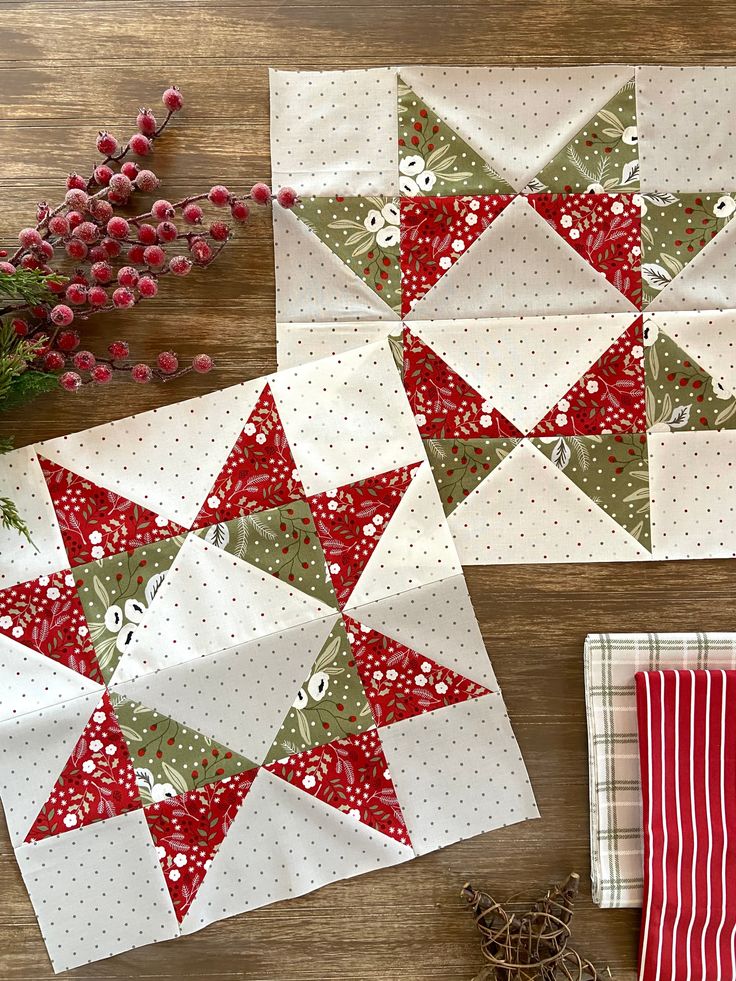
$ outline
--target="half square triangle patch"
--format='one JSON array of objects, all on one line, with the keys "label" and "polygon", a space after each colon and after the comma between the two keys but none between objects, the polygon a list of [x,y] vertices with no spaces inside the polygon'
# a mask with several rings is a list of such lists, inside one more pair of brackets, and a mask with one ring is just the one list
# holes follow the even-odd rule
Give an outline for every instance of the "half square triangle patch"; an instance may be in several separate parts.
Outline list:
[{"label": "half square triangle patch", "polygon": [[632,78],[580,129],[527,186],[526,191],[579,192],[596,193],[639,190],[638,134],[636,112],[636,79]]},{"label": "half square triangle patch", "polygon": [[736,211],[736,196],[729,194],[707,193],[679,193],[664,192],[642,194],[641,244],[642,254],[643,305],[648,306],[696,256],[706,248],[731,219]]},{"label": "half square triangle patch", "polygon": [[326,558],[338,601],[342,607],[347,602],[360,577],[420,464],[416,463],[311,497],[309,501]]},{"label": "half square triangle patch", "polygon": [[519,430],[495,408],[490,399],[483,396],[461,377],[420,338],[405,327],[403,332],[404,346],[404,386],[422,438],[441,439],[447,437],[487,437],[492,438],[521,437]]},{"label": "half square triangle patch", "polygon": [[99,683],[103,680],[82,604],[75,589],[75,579],[71,571],[60,571],[0,591],[0,633],[66,667]]},{"label": "half square triangle patch", "polygon": [[527,199],[530,205],[563,239],[573,249],[637,308],[641,305],[640,233],[641,219],[641,207],[634,195],[620,194],[539,194],[529,194]]},{"label": "half square triangle patch", "polygon": [[137,701],[113,692],[111,701],[134,766],[138,790],[144,806],[247,772],[255,767],[256,763],[201,733]]},{"label": "half square triangle patch", "polygon": [[192,526],[197,529],[286,503],[302,496],[304,492],[270,387],[266,385]]},{"label": "half square triangle patch", "polygon": [[186,530],[166,518],[51,461],[39,456],[39,462],[44,475],[71,567],[182,533]]},{"label": "half square triangle patch", "polygon": [[125,740],[108,695],[105,691],[85,727],[49,796],[36,817],[26,837],[26,842],[36,841],[135,810],[142,806],[135,775]]},{"label": "half square triangle patch", "polygon": [[517,444],[518,440],[496,438],[454,439],[427,439],[423,441],[445,514],[449,515],[463,500],[471,494]]},{"label": "half square triangle patch", "polygon": [[308,503],[303,500],[294,500],[287,504],[213,525],[198,532],[204,540],[272,575],[276,578],[330,606],[337,605],[331,578],[327,570],[325,558]]},{"label": "half square triangle patch", "polygon": [[491,693],[488,689],[437,663],[432,659],[346,616],[348,636],[373,716],[378,727]]},{"label": "half square triangle patch", "polygon": [[303,198],[294,210],[295,215],[372,290],[397,314],[401,311],[401,282],[399,262],[400,222],[400,210],[398,202],[391,198],[369,196],[365,197],[338,197],[323,197]]},{"label": "half square triangle patch", "polygon": [[432,288],[450,267],[456,263],[513,199],[513,194],[499,195],[402,198],[401,203],[401,243],[400,254],[402,297],[402,315],[408,314],[416,302]]},{"label": "half square triangle patch", "polygon": [[432,193],[447,195],[475,193],[515,193],[509,183],[442,119],[399,77],[398,82],[399,162],[401,195],[413,197]]},{"label": "half square triangle patch", "polygon": [[268,766],[269,771],[287,782],[357,820],[405,845],[412,845],[377,730],[371,730],[334,741],[318,748],[300,753]]},{"label": "half square triangle patch", "polygon": [[649,495],[649,471],[647,439],[643,433],[599,436],[563,436],[531,440],[532,444],[563,474],[647,550],[651,550]]},{"label": "half square triangle patch", "polygon": [[646,428],[643,332],[642,318],[638,317],[631,325],[597,360],[531,431],[530,436],[561,435],[590,435],[615,432],[643,432]]},{"label": "half square triangle patch", "polygon": [[705,431],[736,428],[736,394],[703,368],[680,346],[651,320],[646,327],[647,418],[650,432],[667,432],[673,430]]},{"label": "half square triangle patch", "polygon": [[172,901],[177,918],[181,922],[191,905],[216,853],[226,836],[238,810],[253,784],[258,769],[253,769],[171,798],[166,798],[143,809]]},{"label": "half square triangle patch", "polygon": [[342,618],[336,622],[303,682],[264,762],[270,763],[372,727],[374,723]]}]

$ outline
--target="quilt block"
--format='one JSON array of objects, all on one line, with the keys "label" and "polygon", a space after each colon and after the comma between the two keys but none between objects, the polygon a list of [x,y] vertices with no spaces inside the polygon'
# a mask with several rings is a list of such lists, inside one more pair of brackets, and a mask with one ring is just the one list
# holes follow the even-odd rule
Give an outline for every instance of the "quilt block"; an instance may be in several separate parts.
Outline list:
[{"label": "quilt block", "polygon": [[470,835],[537,815],[532,792],[477,625],[438,493],[388,342],[382,341],[338,357],[8,454],[0,466],[0,480],[31,520],[33,545],[2,531],[0,607],[0,787],[10,835],[55,971],[195,930],[226,916],[310,891],[325,883],[405,861]]},{"label": "quilt block", "polygon": [[[294,184],[303,198],[293,213],[275,214],[279,362],[289,366],[389,335],[462,562],[545,562],[674,559],[736,555],[733,469],[736,450],[736,295],[733,288],[736,182],[730,131],[709,132],[701,122],[708,114],[736,108],[736,69],[621,66],[550,69],[407,67],[328,73],[272,72],[272,156],[275,182]],[[675,112],[668,94],[679,92]]]}]

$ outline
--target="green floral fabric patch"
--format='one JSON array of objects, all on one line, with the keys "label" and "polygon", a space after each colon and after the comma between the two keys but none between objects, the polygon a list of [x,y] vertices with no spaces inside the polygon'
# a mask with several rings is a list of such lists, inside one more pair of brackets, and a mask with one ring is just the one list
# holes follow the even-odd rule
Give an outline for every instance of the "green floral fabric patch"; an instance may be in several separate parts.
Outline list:
[{"label": "green floral fabric patch", "polygon": [[74,569],[75,585],[89,624],[90,636],[104,680],[109,683],[121,657],[131,644],[136,628],[145,616],[186,537],[177,536],[104,558]]},{"label": "green floral fabric patch", "polygon": [[514,439],[492,438],[453,439],[436,438],[423,441],[445,513],[449,515],[497,466],[520,440]]},{"label": "green floral fabric patch", "polygon": [[282,506],[211,526],[194,533],[210,543],[278,578],[284,582],[332,607],[338,607],[331,578],[327,570],[325,558],[314,524],[312,513],[306,500],[298,500]]},{"label": "green floral fabric patch", "polygon": [[111,700],[134,766],[137,784],[144,806],[184,793],[252,769],[257,765],[252,761],[190,727],[185,726],[147,706],[112,691]]},{"label": "green floral fabric patch", "polygon": [[340,618],[332,629],[296,697],[265,760],[266,765],[304,750],[319,746],[352,733],[359,733],[375,725],[355,663],[342,618]]}]

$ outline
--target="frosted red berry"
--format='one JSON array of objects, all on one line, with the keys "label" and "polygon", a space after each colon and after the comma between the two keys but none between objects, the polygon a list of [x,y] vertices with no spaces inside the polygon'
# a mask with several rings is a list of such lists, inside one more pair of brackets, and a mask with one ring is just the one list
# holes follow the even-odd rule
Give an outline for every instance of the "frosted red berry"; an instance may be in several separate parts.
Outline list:
[{"label": "frosted red berry", "polygon": [[92,198],[88,205],[88,212],[96,221],[104,225],[113,215],[113,208],[109,201],[99,198]]},{"label": "frosted red berry", "polygon": [[142,276],[138,282],[138,290],[141,296],[145,298],[150,298],[156,295],[158,291],[158,286],[157,282],[153,277],[147,276]]},{"label": "frosted red berry", "polygon": [[151,149],[151,145],[148,137],[141,133],[136,133],[130,137],[129,144],[130,150],[140,156],[147,156]]},{"label": "frosted red berry", "polygon": [[79,346],[80,340],[80,336],[78,332],[73,330],[64,330],[56,337],[56,346],[62,351],[69,352],[74,350]]},{"label": "frosted red berry", "polygon": [[0,273],[3,273],[7,275],[13,275],[15,272],[15,267],[9,262],[0,262]]},{"label": "frosted red berry", "polygon": [[62,304],[58,304],[51,309],[49,314],[49,318],[53,324],[59,327],[64,327],[69,325],[74,319],[74,314],[72,310],[68,305]]},{"label": "frosted red berry", "polygon": [[163,249],[157,245],[152,245],[145,248],[143,256],[143,261],[150,267],[155,268],[159,268],[163,266],[166,260],[166,255]]},{"label": "frosted red berry", "polygon": [[229,226],[223,222],[218,221],[212,223],[209,228],[209,232],[210,236],[214,241],[221,242],[227,241],[230,231]]},{"label": "frosted red berry", "polygon": [[158,178],[153,171],[147,169],[140,170],[135,178],[135,184],[137,188],[145,193],[150,193],[157,189],[160,183]]},{"label": "frosted red berry", "polygon": [[140,243],[132,244],[127,252],[127,258],[130,263],[136,264],[140,264],[144,262],[145,251],[146,247]]},{"label": "frosted red berry", "polygon": [[119,256],[122,250],[121,243],[113,238],[104,238],[101,243],[101,247],[108,258],[115,258]]},{"label": "frosted red berry", "polygon": [[110,343],[108,347],[108,351],[114,361],[127,358],[129,354],[129,347],[127,342],[121,340],[117,340]]},{"label": "frosted red berry", "polygon": [[104,306],[108,300],[108,295],[105,289],[102,286],[96,285],[89,288],[87,296],[88,301],[91,306],[98,307]]},{"label": "frosted red berry", "polygon": [[146,108],[141,108],[137,114],[136,123],[140,132],[147,136],[153,135],[157,128],[157,123],[154,115],[150,109]]},{"label": "frosted red berry", "polygon": [[135,303],[135,296],[131,289],[124,287],[119,287],[112,293],[112,300],[115,307],[121,309],[131,308]]},{"label": "frosted red berry", "polygon": [[75,305],[82,305],[86,303],[87,299],[87,290],[85,286],[77,283],[71,283],[67,288],[65,292],[65,297],[68,303]]},{"label": "frosted red berry", "polygon": [[123,200],[127,200],[131,195],[133,188],[131,180],[126,174],[121,172],[113,175],[110,180],[109,187],[110,191],[113,192]]},{"label": "frosted red berry", "polygon": [[92,264],[90,271],[92,278],[98,283],[108,283],[111,281],[113,274],[111,265],[103,260]]},{"label": "frosted red berry", "polygon": [[196,238],[191,243],[190,248],[190,252],[195,261],[200,264],[206,264],[212,259],[212,250],[208,243],[203,238]]},{"label": "frosted red berry", "polygon": [[178,229],[176,225],[169,221],[161,221],[156,228],[157,236],[159,241],[167,243],[175,240],[178,234]]},{"label": "frosted red berry", "polygon": [[136,383],[143,384],[150,382],[153,375],[152,369],[147,364],[139,363],[134,366],[131,370],[131,376]]},{"label": "frosted red berry", "polygon": [[48,225],[49,231],[54,235],[63,236],[69,233],[69,224],[66,217],[60,214],[51,218]]},{"label": "frosted red berry", "polygon": [[152,214],[159,222],[164,221],[173,217],[175,213],[174,209],[170,202],[164,199],[160,199],[153,203],[151,210]]},{"label": "frosted red berry", "polygon": [[94,168],[93,177],[96,184],[102,187],[107,187],[114,172],[109,166],[102,164]]},{"label": "frosted red berry", "polygon": [[98,135],[96,142],[96,146],[99,152],[106,156],[112,156],[118,149],[118,142],[113,135],[105,131],[101,131]]},{"label": "frosted red berry", "polygon": [[139,279],[139,274],[137,270],[131,266],[123,266],[118,270],[117,279],[119,285],[126,287],[135,287]]},{"label": "frosted red berry", "polygon": [[132,182],[136,179],[138,174],[140,171],[139,165],[133,161],[125,161],[121,166],[120,172]]},{"label": "frosted red berry", "polygon": [[40,269],[41,265],[40,261],[32,254],[28,252],[21,260],[21,267],[25,269],[32,270]]},{"label": "frosted red berry", "polygon": [[230,200],[230,193],[227,187],[223,185],[214,185],[208,193],[208,200],[214,205],[218,207],[222,207],[228,204]]},{"label": "frosted red berry", "polygon": [[65,244],[65,251],[70,257],[79,260],[84,259],[87,255],[88,249],[85,243],[78,239],[72,239]]},{"label": "frosted red berry", "polygon": [[99,227],[92,222],[86,221],[77,226],[72,233],[74,237],[87,244],[92,244],[99,238]]},{"label": "frosted red berry", "polygon": [[234,220],[243,223],[247,221],[250,213],[248,206],[243,200],[235,200],[231,206],[231,214]]},{"label": "frosted red berry", "polygon": [[21,230],[18,235],[18,240],[22,247],[29,248],[37,245],[43,240],[37,229],[29,227]]},{"label": "frosted red berry", "polygon": [[172,274],[179,276],[185,276],[191,271],[192,263],[186,256],[179,255],[173,257],[169,262],[169,268]]},{"label": "frosted red berry", "polygon": [[51,371],[56,371],[64,367],[65,363],[64,355],[60,352],[55,350],[50,350],[42,357],[42,363],[44,368]]},{"label": "frosted red berry", "polygon": [[70,173],[67,178],[66,183],[67,189],[77,188],[85,191],[87,185],[85,179],[81,176],[75,173]]},{"label": "frosted red berry", "polygon": [[272,192],[266,183],[258,182],[251,188],[250,197],[253,202],[259,205],[265,205],[270,203],[272,196]]},{"label": "frosted red berry", "polygon": [[96,359],[94,354],[89,351],[80,351],[75,354],[73,358],[73,363],[76,368],[80,370],[90,371],[96,364]]},{"label": "frosted red berry", "polygon": [[280,206],[284,208],[289,209],[295,206],[299,199],[296,191],[290,187],[281,187],[277,193],[277,201]]},{"label": "frosted red berry", "polygon": [[107,234],[115,239],[125,239],[129,234],[130,227],[128,222],[123,218],[119,216],[115,216],[109,220],[106,227]]},{"label": "frosted red berry", "polygon": [[64,282],[49,280],[47,284],[49,291],[57,295],[62,295],[65,291],[65,286]]},{"label": "frosted red berry", "polygon": [[42,240],[33,250],[42,258],[48,261],[54,256],[54,248],[48,240]]},{"label": "frosted red berry", "polygon": [[72,392],[78,390],[82,384],[82,378],[77,372],[68,371],[59,376],[59,384],[64,390]]},{"label": "frosted red berry", "polygon": [[191,224],[196,224],[201,223],[203,216],[203,210],[197,203],[191,203],[183,207],[182,214],[185,221]]},{"label": "frosted red berry", "polygon": [[156,228],[150,224],[144,223],[139,226],[137,234],[138,241],[145,245],[156,244],[158,240],[157,235]]},{"label": "frosted red berry", "polygon": [[79,211],[71,210],[67,212],[66,216],[69,227],[72,230],[84,221],[84,216]]},{"label": "frosted red berry", "polygon": [[165,374],[173,374],[178,370],[179,364],[177,357],[171,352],[161,352],[157,358],[157,364],[160,370]]},{"label": "frosted red berry", "polygon": [[85,191],[77,188],[72,188],[65,193],[65,202],[72,208],[81,211],[85,209],[87,205],[89,196]]},{"label": "frosted red berry", "polygon": [[11,321],[11,327],[16,336],[20,337],[24,337],[28,335],[30,328],[28,322],[21,318],[16,318]]},{"label": "frosted red berry", "polygon": [[199,373],[208,373],[213,368],[214,364],[212,358],[206,354],[199,354],[192,360],[192,366],[195,371]]},{"label": "frosted red berry", "polygon": [[182,109],[184,102],[183,97],[177,86],[171,86],[165,90],[162,96],[162,101],[165,107],[173,112],[179,111]]},{"label": "frosted red berry", "polygon": [[94,382],[98,384],[106,384],[111,380],[113,372],[109,365],[103,364],[98,364],[91,370],[91,377]]}]

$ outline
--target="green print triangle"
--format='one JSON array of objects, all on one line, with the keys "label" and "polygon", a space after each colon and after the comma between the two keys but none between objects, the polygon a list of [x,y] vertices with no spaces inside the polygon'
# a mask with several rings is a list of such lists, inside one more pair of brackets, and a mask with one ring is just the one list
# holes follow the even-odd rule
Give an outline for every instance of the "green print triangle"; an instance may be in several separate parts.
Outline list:
[{"label": "green print triangle", "polygon": [[337,603],[331,578],[327,570],[325,558],[308,503],[302,499],[281,506],[210,526],[194,533],[208,542],[272,575],[290,586],[336,609]]},{"label": "green print triangle", "polygon": [[355,662],[342,617],[336,622],[315,660],[266,757],[265,765],[305,750],[327,744],[333,740],[372,728],[374,722]]},{"label": "green print triangle", "polygon": [[648,305],[718,234],[728,223],[736,211],[736,194],[702,193],[677,194],[665,192],[642,194],[642,218],[641,222],[642,254],[643,306]]},{"label": "green print triangle", "polygon": [[139,793],[144,806],[161,801],[252,770],[257,764],[193,728],[182,724],[152,708],[113,692],[111,696],[112,704],[132,761]]},{"label": "green print triangle", "polygon": [[399,185],[402,196],[438,196],[495,193],[515,193],[515,189],[408,86],[400,77],[398,81],[399,161],[400,176]]},{"label": "green print triangle", "polygon": [[525,192],[551,191],[557,193],[571,192],[608,193],[637,191],[639,187],[639,170],[635,80],[631,78],[553,158],[527,186]]},{"label": "green print triangle", "polygon": [[145,617],[178,553],[184,541],[184,535],[156,542],[98,560],[73,570],[77,592],[83,607],[102,676],[109,683],[120,659],[132,642],[136,630]]},{"label": "green print triangle", "polygon": [[337,197],[304,197],[293,211],[309,229],[398,315],[401,308],[401,282],[399,262],[400,214],[398,200],[382,197]]},{"label": "green print triangle", "polygon": [[646,334],[645,360],[647,424],[650,431],[655,432],[736,429],[736,395],[705,370],[671,338],[650,322]]},{"label": "green print triangle", "polygon": [[651,551],[649,496],[649,473],[647,439],[645,434],[614,434],[616,435],[566,436],[530,439],[530,442],[574,484],[647,550]]},{"label": "green print triangle", "polygon": [[423,439],[433,476],[439,492],[445,514],[448,515],[479,486],[518,443],[519,439],[491,438],[450,439],[444,438]]}]

